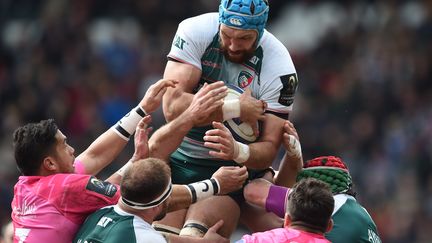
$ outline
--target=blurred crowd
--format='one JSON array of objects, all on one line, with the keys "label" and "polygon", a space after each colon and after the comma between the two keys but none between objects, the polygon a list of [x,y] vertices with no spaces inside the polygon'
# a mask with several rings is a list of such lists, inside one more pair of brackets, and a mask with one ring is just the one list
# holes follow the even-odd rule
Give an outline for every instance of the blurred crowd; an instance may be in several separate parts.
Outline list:
[{"label": "blurred crowd", "polygon": [[[270,0],[270,18],[268,29],[286,45],[291,54],[298,73],[300,84],[290,119],[296,125],[302,144],[305,160],[322,155],[339,155],[346,161],[353,175],[359,200],[369,211],[377,224],[383,242],[430,242],[432,237],[432,121],[432,3],[427,1],[297,1]],[[144,94],[149,85],[161,78],[170,46],[178,23],[184,18],[216,10],[220,1],[198,0],[179,1],[169,0],[121,1],[87,0],[2,0],[0,6],[0,225],[9,221],[13,187],[19,174],[15,166],[11,142],[14,129],[28,122],[49,118],[54,118],[78,153],[106,129],[111,126],[128,111]],[[161,126],[165,121],[159,110],[154,116],[154,128]],[[129,146],[116,161],[126,161],[133,150]],[[119,163],[115,163],[100,174],[102,178],[119,167]]]}]

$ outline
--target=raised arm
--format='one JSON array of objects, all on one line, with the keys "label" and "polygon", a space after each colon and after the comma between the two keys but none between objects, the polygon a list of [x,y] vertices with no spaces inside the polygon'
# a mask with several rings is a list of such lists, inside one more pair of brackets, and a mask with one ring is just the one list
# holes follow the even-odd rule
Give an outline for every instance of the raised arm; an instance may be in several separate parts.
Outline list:
[{"label": "raised arm", "polygon": [[296,178],[298,173],[302,169],[303,165],[303,160],[301,147],[298,134],[293,124],[289,121],[285,121],[284,125],[283,144],[286,151],[284,156],[279,166],[279,170],[275,179],[275,184],[280,186],[291,187],[296,183]]},{"label": "raised arm", "polygon": [[163,98],[163,109],[164,115],[167,121],[173,120],[179,116],[188,108],[192,101],[194,95],[193,92],[194,88],[198,85],[199,80],[201,76],[201,70],[194,66],[190,64],[180,63],[181,62],[168,61],[164,73],[164,78],[174,78],[179,81],[178,85],[173,89],[167,91]]},{"label": "raised arm", "polygon": [[125,170],[130,166],[130,164],[138,160],[148,158],[149,156],[149,152],[148,141],[149,135],[152,129],[149,126],[151,122],[151,116],[147,115],[138,123],[134,137],[134,142],[135,150],[133,155],[129,161],[120,169],[116,172],[111,175],[106,181],[115,184],[120,184],[123,175]]},{"label": "raised arm", "polygon": [[173,190],[168,210],[171,212],[180,209],[186,208],[197,201],[216,195],[224,195],[233,191],[235,191],[241,188],[248,177],[248,173],[246,167],[232,166],[225,166],[219,168],[212,176],[212,178],[198,182],[193,183],[186,185],[173,185]]},{"label": "raised arm", "polygon": [[105,132],[100,136],[82,153],[76,159],[82,163],[86,174],[96,174],[115,159],[123,149],[131,136],[135,130],[137,124],[146,113],[149,114],[156,110],[160,105],[162,97],[169,88],[173,88],[177,82],[172,80],[163,79],[150,86],[145,95],[137,107],[132,110],[114,126]]}]

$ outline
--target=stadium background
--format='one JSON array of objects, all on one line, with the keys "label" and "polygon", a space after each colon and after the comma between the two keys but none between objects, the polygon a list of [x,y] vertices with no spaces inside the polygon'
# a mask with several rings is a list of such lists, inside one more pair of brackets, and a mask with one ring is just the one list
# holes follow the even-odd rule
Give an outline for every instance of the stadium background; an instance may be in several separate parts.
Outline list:
[{"label": "stadium background", "polygon": [[[432,59],[432,1],[300,1],[270,0],[271,9],[268,29],[286,45],[291,54],[298,72],[300,83],[291,120],[295,123],[301,139],[305,160],[320,155],[340,155],[348,164],[355,180],[359,200],[369,211],[377,223],[383,242],[429,242],[432,238]],[[147,86],[161,77],[170,45],[178,23],[184,18],[217,10],[218,0],[128,0],[118,1],[96,0],[0,0],[0,224],[10,220],[10,203],[18,174],[14,162],[11,142],[13,130],[24,123],[54,117],[78,154],[97,136],[116,121],[141,99]],[[126,161],[134,149],[130,145],[114,164],[100,174],[103,179],[120,166],[120,161]],[[164,121],[160,111],[154,117],[154,128],[159,127]]]}]

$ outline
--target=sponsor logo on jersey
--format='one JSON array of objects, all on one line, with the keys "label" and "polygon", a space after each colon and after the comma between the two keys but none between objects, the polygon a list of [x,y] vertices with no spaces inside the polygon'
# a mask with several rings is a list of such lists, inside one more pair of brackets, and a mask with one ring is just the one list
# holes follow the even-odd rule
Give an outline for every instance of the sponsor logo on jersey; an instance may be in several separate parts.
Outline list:
[{"label": "sponsor logo on jersey", "polygon": [[229,22],[233,25],[237,26],[241,26],[243,25],[243,21],[240,19],[235,17],[231,17],[229,20]]},{"label": "sponsor logo on jersey", "polygon": [[252,82],[254,78],[254,76],[248,72],[246,71],[241,71],[238,76],[238,86],[242,88],[244,88],[250,85]]},{"label": "sponsor logo on jersey", "polygon": [[285,75],[280,77],[281,82],[283,87],[282,87],[278,101],[281,104],[285,106],[289,106],[293,103],[294,99],[294,96],[298,86],[298,81],[297,76],[294,72],[293,74]]},{"label": "sponsor logo on jersey", "polygon": [[202,65],[207,66],[212,68],[216,68],[220,69],[221,67],[221,65],[217,63],[207,60],[203,60],[205,61],[202,61]]},{"label": "sponsor logo on jersey", "polygon": [[37,207],[35,203],[30,203],[26,200],[24,200],[16,207],[14,206],[13,210],[14,210],[18,217],[25,217],[30,216],[28,217],[33,217],[35,210],[36,212]]},{"label": "sponsor logo on jersey", "polygon": [[249,59],[250,62],[255,65],[258,63],[259,59],[257,56],[253,56],[253,57]]},{"label": "sponsor logo on jersey", "polygon": [[183,50],[184,46],[184,45],[186,42],[185,40],[180,37],[181,36],[176,35],[174,39],[173,45],[182,50]]}]

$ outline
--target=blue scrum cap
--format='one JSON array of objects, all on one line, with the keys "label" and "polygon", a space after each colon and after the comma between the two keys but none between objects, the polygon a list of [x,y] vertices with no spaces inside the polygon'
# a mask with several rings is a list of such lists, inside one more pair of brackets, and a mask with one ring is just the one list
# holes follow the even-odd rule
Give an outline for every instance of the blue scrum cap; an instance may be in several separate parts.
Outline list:
[{"label": "blue scrum cap", "polygon": [[268,18],[269,6],[267,0],[221,0],[221,3],[219,7],[219,22],[233,28],[248,30],[256,30],[258,33],[258,41],[262,37],[266,23]]}]

